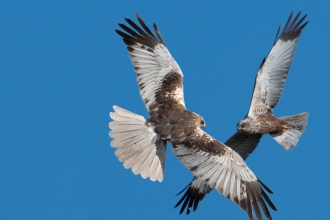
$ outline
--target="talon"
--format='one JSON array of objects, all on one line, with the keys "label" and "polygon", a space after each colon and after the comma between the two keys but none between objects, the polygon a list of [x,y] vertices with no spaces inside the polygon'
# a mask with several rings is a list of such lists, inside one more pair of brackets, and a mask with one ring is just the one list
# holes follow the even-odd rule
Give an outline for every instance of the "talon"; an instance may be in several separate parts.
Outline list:
[{"label": "talon", "polygon": [[283,132],[285,132],[289,130],[289,126],[287,125],[283,125]]}]

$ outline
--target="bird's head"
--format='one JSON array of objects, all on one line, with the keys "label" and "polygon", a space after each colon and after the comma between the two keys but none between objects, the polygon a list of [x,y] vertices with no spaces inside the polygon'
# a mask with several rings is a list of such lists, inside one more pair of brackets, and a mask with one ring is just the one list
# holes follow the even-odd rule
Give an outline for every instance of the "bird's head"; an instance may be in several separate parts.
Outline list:
[{"label": "bird's head", "polygon": [[200,127],[205,130],[206,128],[206,124],[204,119],[202,119],[204,118],[200,116],[201,120],[200,121]]},{"label": "bird's head", "polygon": [[204,118],[198,114],[197,113],[193,113],[193,115],[195,126],[199,126],[197,127],[204,129],[206,128],[206,124]]},{"label": "bird's head", "polygon": [[248,118],[244,118],[244,119],[240,121],[237,125],[237,129],[241,131],[249,132],[250,128],[250,119]]}]

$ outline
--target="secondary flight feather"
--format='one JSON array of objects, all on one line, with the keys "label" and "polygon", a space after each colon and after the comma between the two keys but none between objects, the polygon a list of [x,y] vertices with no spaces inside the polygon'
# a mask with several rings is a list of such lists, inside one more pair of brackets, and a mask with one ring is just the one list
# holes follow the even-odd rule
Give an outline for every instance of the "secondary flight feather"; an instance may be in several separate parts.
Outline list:
[{"label": "secondary flight feather", "polygon": [[109,135],[113,138],[111,146],[117,149],[115,153],[120,161],[124,162],[125,168],[131,168],[134,173],[153,180],[162,181],[164,174],[167,142],[171,142],[173,146],[172,151],[185,166],[198,178],[241,207],[248,215],[250,219],[254,219],[254,213],[258,219],[262,219],[262,211],[269,220],[271,217],[267,205],[276,211],[275,207],[262,188],[263,185],[248,167],[240,155],[224,144],[218,141],[202,130],[206,125],[204,119],[199,115],[186,109],[183,96],[182,71],[167,49],[158,29],[154,23],[155,36],[137,13],[137,18],[142,28],[129,19],[125,19],[131,28],[124,24],[118,24],[125,32],[116,30],[126,45],[136,73],[140,94],[148,111],[150,118],[148,119],[118,107],[114,106],[115,113],[111,111],[110,116],[114,121],[109,124],[111,130]]}]

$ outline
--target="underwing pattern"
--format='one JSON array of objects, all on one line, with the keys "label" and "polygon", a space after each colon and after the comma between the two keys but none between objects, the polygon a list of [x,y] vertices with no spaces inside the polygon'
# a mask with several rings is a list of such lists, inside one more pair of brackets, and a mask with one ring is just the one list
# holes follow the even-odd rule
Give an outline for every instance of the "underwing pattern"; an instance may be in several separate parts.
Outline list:
[{"label": "underwing pattern", "polygon": [[156,25],[153,25],[155,34],[151,31],[138,14],[135,14],[141,27],[129,19],[125,19],[129,25],[119,24],[122,30],[115,30],[123,39],[134,67],[141,97],[147,109],[150,118],[146,118],[118,107],[114,106],[115,112],[109,114],[114,121],[110,123],[110,136],[115,139],[111,142],[112,147],[117,148],[116,155],[120,161],[124,163],[125,168],[132,168],[134,174],[140,174],[144,178],[148,177],[152,180],[162,181],[164,173],[167,141],[173,144],[172,151],[182,163],[186,167],[197,177],[211,188],[217,191],[240,206],[242,210],[246,211],[250,219],[254,219],[254,214],[258,219],[262,219],[262,211],[269,220],[271,217],[267,206],[275,210],[275,207],[262,188],[257,177],[248,167],[240,155],[226,145],[217,140],[202,130],[206,125],[202,116],[186,109],[183,94],[183,75],[180,68],[169,52]]}]

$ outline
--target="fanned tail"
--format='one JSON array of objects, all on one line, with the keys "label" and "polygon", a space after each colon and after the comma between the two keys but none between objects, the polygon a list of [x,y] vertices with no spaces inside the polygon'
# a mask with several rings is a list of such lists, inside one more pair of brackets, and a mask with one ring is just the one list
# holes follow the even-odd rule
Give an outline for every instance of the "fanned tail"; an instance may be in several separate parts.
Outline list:
[{"label": "fanned tail", "polygon": [[114,121],[109,123],[110,130],[109,135],[114,140],[110,143],[112,147],[117,148],[115,154],[121,162],[124,162],[124,167],[127,169],[131,168],[134,174],[140,174],[144,178],[149,178],[153,181],[157,180],[162,183],[164,173],[166,156],[167,142],[160,139],[160,138],[154,131],[154,127],[149,123],[147,119],[142,116],[138,115],[116,106],[113,106],[115,112],[110,112],[110,116]]},{"label": "fanned tail", "polygon": [[298,142],[300,137],[304,131],[306,127],[309,114],[306,112],[295,115],[283,117],[279,118],[285,121],[289,124],[289,127],[287,131],[282,133],[278,133],[272,134],[271,135],[280,145],[284,147],[285,150],[289,150],[293,148],[297,145]]}]

